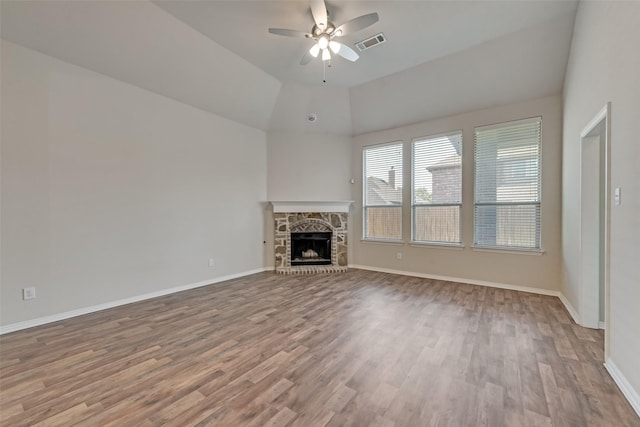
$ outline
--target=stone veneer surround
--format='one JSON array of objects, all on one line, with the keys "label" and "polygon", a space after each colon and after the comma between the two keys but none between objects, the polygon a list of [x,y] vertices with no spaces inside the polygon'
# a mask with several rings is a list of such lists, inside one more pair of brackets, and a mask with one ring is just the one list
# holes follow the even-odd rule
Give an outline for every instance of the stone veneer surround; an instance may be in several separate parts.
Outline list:
[{"label": "stone veneer surround", "polygon": [[[297,274],[331,272],[342,272],[347,270],[348,262],[347,255],[348,251],[347,232],[348,214],[344,212],[274,212],[275,230],[274,242],[275,262],[275,271],[284,274]],[[331,265],[291,266],[291,232],[328,232],[332,232],[331,245]]]}]

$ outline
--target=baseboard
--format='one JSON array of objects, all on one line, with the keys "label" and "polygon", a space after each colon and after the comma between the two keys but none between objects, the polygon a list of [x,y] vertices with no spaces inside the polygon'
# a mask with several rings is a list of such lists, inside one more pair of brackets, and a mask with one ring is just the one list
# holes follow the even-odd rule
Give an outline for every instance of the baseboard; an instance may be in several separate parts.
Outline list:
[{"label": "baseboard", "polygon": [[632,407],[640,418],[640,396],[638,393],[628,381],[612,360],[609,357],[604,364],[605,367],[626,398],[629,402]]},{"label": "baseboard", "polygon": [[47,324],[115,307],[154,298],[179,292],[209,285],[266,271],[273,270],[273,268],[260,268],[243,272],[210,279],[204,281],[161,290],[136,296],[65,312],[8,325],[0,326],[0,335]]},{"label": "baseboard", "polygon": [[598,329],[604,330],[606,329],[606,325],[605,322],[599,322],[598,325]]},{"label": "baseboard", "polygon": [[438,280],[448,281],[468,284],[489,287],[511,290],[519,291],[543,295],[554,296],[560,297],[562,294],[558,291],[508,284],[486,281],[447,276],[436,275],[416,272],[396,270],[356,264],[351,264],[349,268],[359,269],[379,272],[417,277]]},{"label": "baseboard", "polygon": [[580,319],[576,310],[575,309],[566,297],[561,293],[559,293],[559,297],[561,301],[571,316],[574,322],[579,325],[582,325]]}]

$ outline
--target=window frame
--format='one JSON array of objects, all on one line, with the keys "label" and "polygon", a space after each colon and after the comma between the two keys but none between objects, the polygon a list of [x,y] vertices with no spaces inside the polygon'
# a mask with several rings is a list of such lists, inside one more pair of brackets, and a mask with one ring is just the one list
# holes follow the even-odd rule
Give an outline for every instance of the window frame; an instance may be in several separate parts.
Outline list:
[{"label": "window frame", "polygon": [[[413,138],[411,142],[411,204],[411,244],[420,245],[427,245],[453,247],[463,247],[463,207],[462,198],[463,188],[463,164],[462,166],[464,148],[463,131],[462,129]],[[415,203],[415,147],[417,142],[451,136],[454,135],[459,136],[460,142],[460,181],[459,185],[460,199],[458,203]],[[434,207],[441,207],[458,206],[458,234],[459,238],[457,242],[450,242],[434,240],[416,240],[416,207],[425,207],[423,206]]]},{"label": "window frame", "polygon": [[[474,188],[473,213],[473,249],[483,251],[493,251],[507,253],[521,252],[522,253],[534,253],[539,254],[544,253],[542,242],[542,231],[543,169],[542,158],[543,160],[543,124],[542,115],[474,127],[473,154],[473,184]],[[492,203],[488,202],[478,202],[477,181],[478,164],[477,151],[477,133],[480,128],[486,130],[494,128],[497,129],[528,122],[537,123],[539,127],[539,137],[537,143],[537,176],[536,174],[538,188],[537,195],[537,201],[497,202]],[[535,239],[537,246],[533,247],[525,246],[497,245],[499,244],[491,245],[478,243],[478,233],[477,208],[483,206],[494,206],[497,208],[501,206],[537,206],[537,214],[536,233]],[[496,171],[500,167],[499,163],[496,159],[495,167]]]}]

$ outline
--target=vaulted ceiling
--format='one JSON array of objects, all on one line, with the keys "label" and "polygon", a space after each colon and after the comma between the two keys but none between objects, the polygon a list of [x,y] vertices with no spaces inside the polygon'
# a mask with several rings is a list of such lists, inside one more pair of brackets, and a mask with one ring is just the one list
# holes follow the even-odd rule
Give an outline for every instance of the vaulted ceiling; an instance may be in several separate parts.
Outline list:
[{"label": "vaulted ceiling", "polygon": [[326,1],[330,21],[339,24],[365,13],[377,12],[381,20],[365,30],[343,37],[339,40],[355,49],[354,43],[382,31],[388,41],[363,52],[355,64],[336,57],[323,82],[323,65],[320,58],[303,67],[298,62],[313,42],[307,39],[276,36],[267,32],[269,26],[309,31],[313,23],[308,1],[183,1],[179,0],[137,1],[8,1],[1,1],[2,38],[262,130],[281,129],[291,114],[310,108],[331,111],[331,102],[341,114],[319,130],[357,134],[460,112],[561,93],[571,40],[577,1]]}]

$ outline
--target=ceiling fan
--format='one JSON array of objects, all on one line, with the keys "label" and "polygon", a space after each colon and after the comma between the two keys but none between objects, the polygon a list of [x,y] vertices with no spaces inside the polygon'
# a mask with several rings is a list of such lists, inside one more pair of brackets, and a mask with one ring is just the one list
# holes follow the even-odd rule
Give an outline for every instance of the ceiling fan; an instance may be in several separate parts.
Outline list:
[{"label": "ceiling fan", "polygon": [[379,20],[378,13],[372,13],[363,15],[350,20],[336,27],[332,22],[328,21],[328,13],[324,0],[311,0],[311,12],[315,23],[310,32],[287,29],[275,28],[269,28],[269,33],[282,36],[293,37],[302,37],[312,39],[316,42],[305,54],[300,61],[300,65],[306,65],[314,58],[318,57],[321,54],[322,61],[327,61],[331,60],[331,52],[353,62],[357,60],[359,56],[354,50],[347,46],[334,40],[335,38],[359,31],[370,26]]}]

